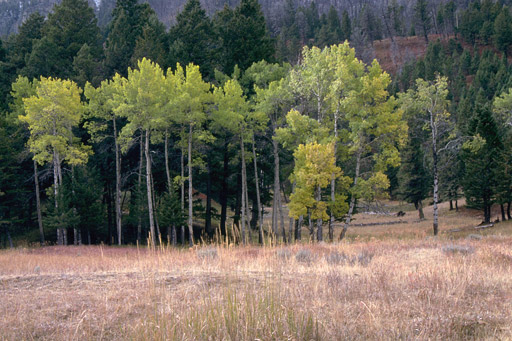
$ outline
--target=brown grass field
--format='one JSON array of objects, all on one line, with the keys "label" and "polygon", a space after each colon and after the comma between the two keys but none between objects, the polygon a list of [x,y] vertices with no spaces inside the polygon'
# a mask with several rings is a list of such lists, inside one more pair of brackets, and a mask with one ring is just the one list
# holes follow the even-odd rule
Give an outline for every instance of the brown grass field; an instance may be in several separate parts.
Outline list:
[{"label": "brown grass field", "polygon": [[144,340],[334,340],[356,339],[367,340],[410,339],[431,340],[512,339],[512,222],[503,222],[484,230],[473,228],[481,221],[478,212],[462,209],[458,213],[451,211],[443,204],[441,212],[441,236],[431,237],[431,209],[426,209],[427,221],[417,222],[416,213],[410,210],[403,218],[381,215],[358,214],[355,224],[404,219],[404,224],[351,228],[347,239],[339,243],[301,244],[270,247],[246,246],[203,246],[193,249],[110,247],[99,246],[22,248],[0,251],[0,339],[5,340],[113,340],[127,339]]}]

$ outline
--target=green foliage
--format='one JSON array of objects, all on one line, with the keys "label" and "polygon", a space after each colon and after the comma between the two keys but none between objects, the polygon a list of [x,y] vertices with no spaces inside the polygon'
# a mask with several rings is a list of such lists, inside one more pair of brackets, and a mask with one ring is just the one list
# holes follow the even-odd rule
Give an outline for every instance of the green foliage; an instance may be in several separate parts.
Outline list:
[{"label": "green foliage", "polygon": [[73,61],[84,44],[88,44],[92,58],[98,58],[102,52],[100,33],[97,24],[97,20],[93,11],[89,6],[87,0],[63,0],[61,3],[55,6],[44,25],[43,32],[46,39],[54,45],[56,50],[54,56],[56,60],[47,59],[46,62],[54,65],[55,69],[50,76],[65,78],[72,76],[73,65]]},{"label": "green foliage", "polygon": [[402,151],[401,156],[402,161],[398,176],[400,184],[399,189],[399,196],[408,202],[413,203],[416,205],[427,197],[429,190],[430,179],[425,168],[426,168],[424,157],[424,153],[422,147],[423,141],[421,132],[415,131],[411,129],[409,135],[407,144]]},{"label": "green foliage", "polygon": [[186,224],[186,216],[181,209],[181,203],[176,188],[172,188],[170,192],[165,192],[162,196],[158,202],[158,209],[157,211],[159,223],[160,225],[165,227],[174,226],[181,226]]},{"label": "green foliage", "polygon": [[128,77],[126,81],[117,80],[113,83],[121,87],[120,92],[122,96],[114,96],[114,100],[112,104],[114,113],[122,117],[126,117],[128,122],[123,128],[121,132],[121,139],[120,143],[124,152],[128,149],[132,140],[133,135],[140,129],[149,133],[159,128],[156,118],[161,114],[164,103],[164,82],[165,78],[162,69],[156,64],[145,58],[138,62],[138,69],[128,69]]},{"label": "green foliage", "polygon": [[509,46],[512,44],[512,18],[509,9],[505,6],[500,12],[496,19],[494,23],[494,33],[493,37],[496,47],[502,51],[506,54]]},{"label": "green foliage", "polygon": [[[56,197],[51,187],[46,193],[51,200],[47,204],[44,211],[44,224],[52,233],[58,229],[77,228],[81,218],[77,212],[73,207],[73,200],[71,191],[68,184],[66,184],[62,186],[61,185]],[[58,203],[55,206],[52,202]]]},{"label": "green foliage", "polygon": [[81,91],[73,81],[41,77],[36,89],[36,94],[28,98],[23,99],[25,114],[18,117],[21,121],[27,123],[30,131],[30,138],[28,142],[29,149],[34,155],[34,160],[41,164],[54,160],[56,153],[71,165],[82,164],[86,162],[91,148],[75,141],[72,129],[77,126],[81,119],[83,111],[83,105],[80,99]]},{"label": "green foliage", "polygon": [[[324,144],[320,144],[316,142],[300,144],[294,153],[295,165],[293,179],[296,183],[296,191],[290,197],[290,215],[296,219],[303,215],[311,214],[311,219],[322,219],[326,220],[330,217],[327,214],[328,203],[319,199],[318,190],[327,187],[330,183],[332,177],[337,178],[342,176],[341,169],[335,165],[334,148],[334,143]],[[340,206],[337,207],[339,211]]]},{"label": "green foliage", "polygon": [[226,74],[231,74],[237,64],[244,71],[255,62],[262,60],[272,62],[274,53],[274,49],[272,41],[267,30],[264,17],[259,4],[257,0],[242,0],[238,6],[233,10],[226,6],[223,10],[217,13],[214,19],[215,29],[219,37],[221,44],[221,52],[219,56],[222,71]]},{"label": "green foliage", "polygon": [[468,204],[476,208],[484,210],[484,221],[490,222],[490,207],[494,202],[496,193],[495,189],[499,180],[496,177],[496,172],[499,164],[500,152],[503,148],[501,137],[497,133],[497,127],[489,107],[485,105],[477,107],[475,114],[470,123],[470,132],[477,137],[474,142],[465,146],[463,156],[465,167],[465,174],[463,179],[464,193]]},{"label": "green foliage", "polygon": [[171,65],[178,63],[185,65],[192,63],[199,66],[202,73],[207,80],[213,77],[213,71],[215,67],[215,46],[216,38],[212,31],[212,24],[206,14],[205,10],[202,8],[199,0],[188,0],[183,9],[176,17],[176,24],[171,29],[169,33],[170,37],[170,51],[169,56]]}]

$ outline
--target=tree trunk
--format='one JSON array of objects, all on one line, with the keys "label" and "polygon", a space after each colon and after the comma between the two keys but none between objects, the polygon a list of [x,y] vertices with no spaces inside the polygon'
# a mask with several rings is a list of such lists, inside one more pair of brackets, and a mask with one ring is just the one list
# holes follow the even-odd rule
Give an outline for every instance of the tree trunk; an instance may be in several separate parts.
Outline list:
[{"label": "tree trunk", "polygon": [[[57,156],[57,154],[55,150],[53,153],[53,167],[54,189],[54,204],[56,212],[58,211],[59,204],[58,202],[59,182]],[[63,245],[62,230],[59,228],[56,229],[57,237],[57,245]]]},{"label": "tree trunk", "polygon": [[[319,242],[323,241],[323,223],[322,219],[317,219],[317,241]],[[316,190],[316,201],[319,202],[321,201],[321,189],[319,185]]]},{"label": "tree trunk", "polygon": [[171,196],[172,193],[172,185],[170,173],[169,164],[168,144],[168,131],[166,128],[165,133],[164,148],[165,168],[166,172],[167,182],[168,191]]},{"label": "tree trunk", "polygon": [[141,133],[140,139],[139,162],[138,178],[137,189],[137,201],[136,203],[138,216],[137,235],[137,240],[139,244],[141,244],[142,238],[142,210],[141,206],[142,192],[142,177],[143,155],[143,134]]},{"label": "tree trunk", "polygon": [[304,219],[302,215],[298,217],[300,218],[299,219],[295,227],[295,240],[301,240],[301,230],[303,223],[303,219]]},{"label": "tree trunk", "polygon": [[223,176],[221,185],[222,189],[220,195],[221,212],[220,223],[220,231],[222,236],[226,236],[226,231],[227,209],[228,187],[227,180],[229,176],[229,162],[228,145],[228,141],[227,136],[224,145],[223,171]]},{"label": "tree trunk", "polygon": [[9,246],[12,250],[14,247],[13,243],[10,232],[8,227],[6,227],[6,233],[9,244]]},{"label": "tree trunk", "polygon": [[108,225],[107,234],[107,239],[108,237],[107,244],[110,245],[112,244],[113,235],[112,237],[113,217],[113,211],[112,196],[113,196],[110,182],[108,182],[107,185],[106,201],[107,207],[107,221]]},{"label": "tree trunk", "polygon": [[189,124],[188,148],[188,201],[189,199],[188,206],[188,220],[189,240],[189,244],[191,247],[194,245],[193,224],[193,190],[192,167],[192,140],[193,128],[192,124]]},{"label": "tree trunk", "polygon": [[458,201],[459,200],[455,199],[455,208],[457,213],[459,209],[458,205]]},{"label": "tree trunk", "polygon": [[[279,162],[278,143],[275,139],[272,139],[273,146],[274,162],[274,192],[272,218],[272,231],[277,239],[278,233],[278,219],[277,215],[278,211],[278,206],[280,202],[279,198],[280,194]],[[273,129],[275,132],[275,125]]]},{"label": "tree trunk", "polygon": [[[74,166],[72,166],[71,171],[72,176],[71,183],[72,194],[73,208],[73,212],[75,215],[76,216],[77,215],[77,211],[75,206],[76,204],[75,182],[75,177]],[[73,233],[74,241],[74,246],[79,245],[78,230],[75,225],[73,230],[74,234]]]},{"label": "tree trunk", "polygon": [[258,229],[259,243],[263,245],[263,209],[261,204],[261,200],[259,186],[259,181],[257,163],[255,143],[255,137],[253,133],[252,138],[252,147],[253,155],[254,171],[255,179],[256,197],[257,201],[258,219]]},{"label": "tree trunk", "polygon": [[423,209],[423,205],[421,200],[420,200],[416,203],[416,207],[418,211],[419,219],[419,220],[423,220],[425,219]]},{"label": "tree trunk", "polygon": [[38,222],[40,237],[40,242],[41,246],[45,244],[44,232],[41,209],[40,194],[40,192],[38,175],[37,166],[37,162],[33,160],[34,166],[34,173],[36,196],[36,202],[37,214]]},{"label": "tree trunk", "polygon": [[[335,135],[334,148],[334,154],[335,166],[336,164],[337,143],[338,139],[338,128],[337,130],[338,122],[338,111],[337,109],[334,115],[334,131]],[[333,214],[332,209],[331,212],[329,222],[329,240],[332,242],[334,239],[334,222],[335,218]],[[335,174],[332,174],[331,183],[331,204],[334,205],[335,201],[335,185],[336,181]]]},{"label": "tree trunk", "polygon": [[212,207],[212,171],[211,160],[212,159],[208,158],[207,165],[207,186],[206,197],[207,195],[206,204],[205,230],[209,240],[213,239],[214,232],[212,228],[212,213],[211,215]]},{"label": "tree trunk", "polygon": [[280,222],[283,238],[283,242],[286,243],[287,243],[287,239],[285,226],[284,221],[283,207],[282,202],[281,194],[279,191],[278,196],[278,208],[279,212]]},{"label": "tree trunk", "polygon": [[[352,194],[350,202],[349,211],[346,218],[345,222],[343,226],[342,231],[339,237],[339,240],[342,240],[345,236],[346,232],[351,221],[351,218],[355,207],[356,199],[354,194]],[[352,187],[356,187],[357,185],[360,172],[361,155],[362,151],[360,149],[357,154],[356,161],[356,169],[354,181],[354,186]]]},{"label": "tree trunk", "polygon": [[311,213],[309,212],[308,216],[309,220],[309,225],[308,223],[310,237],[310,241],[313,242],[314,242],[314,228],[313,221],[311,217]]},{"label": "tree trunk", "polygon": [[452,211],[454,209],[453,202],[450,198],[449,203],[449,208],[450,206],[449,210]]},{"label": "tree trunk", "polygon": [[175,246],[176,246],[177,242],[176,227],[173,223],[171,233],[172,233],[171,236],[172,245]]},{"label": "tree trunk", "polygon": [[118,142],[117,139],[117,133],[116,120],[114,116],[113,121],[113,129],[115,149],[115,154],[116,176],[116,190],[115,201],[116,219],[116,223],[118,238],[118,245],[122,245],[122,219],[121,196],[121,162]]},{"label": "tree trunk", "polygon": [[147,196],[148,208],[149,221],[150,233],[150,237],[153,247],[156,246],[156,239],[154,218],[153,205],[152,185],[151,176],[151,159],[149,151],[149,141],[150,143],[149,134],[150,134],[149,129],[146,129],[145,138],[145,145],[146,171]]},{"label": "tree trunk", "polygon": [[[157,204],[155,191],[154,186],[154,181],[152,173],[151,174],[151,191],[153,198],[153,212],[156,212],[157,212]],[[154,217],[155,225],[157,240],[159,243],[161,240],[161,232],[159,224],[158,215],[155,213],[154,213]]]},{"label": "tree trunk", "polygon": [[[181,214],[184,214],[185,204],[185,188],[184,175],[185,171],[184,160],[184,152],[182,148],[181,150],[180,162],[181,168],[181,179],[180,184]],[[183,246],[185,245],[185,227],[183,223],[180,228],[180,241]],[[182,136],[183,134],[183,128],[182,130]]]},{"label": "tree trunk", "polygon": [[246,177],[245,170],[245,156],[243,138],[243,132],[242,130],[240,137],[241,159],[241,170],[242,182],[241,209],[241,233],[242,243],[245,244],[247,243],[246,236],[246,204],[247,206],[246,199],[246,182],[245,175]]},{"label": "tree trunk", "polygon": [[[434,179],[433,198],[434,202],[433,207],[433,228],[434,236],[438,235],[438,167],[437,162],[438,164],[437,145],[437,137],[433,134],[433,171]],[[434,133],[434,131],[436,130],[432,129]]]},{"label": "tree trunk", "polygon": [[507,205],[507,216],[508,220],[511,220],[512,219],[511,212],[511,202],[508,202]]},{"label": "tree trunk", "polygon": [[505,212],[504,204],[500,204],[501,213],[502,219],[502,221],[506,221],[506,217]]}]

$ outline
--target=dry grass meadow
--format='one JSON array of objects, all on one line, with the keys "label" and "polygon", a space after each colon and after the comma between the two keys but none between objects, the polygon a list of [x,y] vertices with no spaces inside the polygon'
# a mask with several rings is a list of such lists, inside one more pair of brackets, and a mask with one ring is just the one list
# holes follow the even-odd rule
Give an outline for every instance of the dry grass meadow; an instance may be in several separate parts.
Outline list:
[{"label": "dry grass meadow", "polygon": [[[190,249],[157,249],[126,247],[119,248],[96,246],[27,248],[0,251],[0,339],[5,340],[113,340],[127,339],[142,340],[334,340],[356,339],[367,340],[410,339],[431,340],[512,339],[512,222],[504,222],[485,230],[473,229],[479,222],[479,213],[463,209],[458,214],[442,206],[441,236],[430,237],[431,221],[417,222],[415,212],[407,212],[402,224],[350,228],[349,238],[340,243],[302,244],[275,247],[207,246]],[[355,223],[385,222],[399,219],[392,216],[359,214]]]}]

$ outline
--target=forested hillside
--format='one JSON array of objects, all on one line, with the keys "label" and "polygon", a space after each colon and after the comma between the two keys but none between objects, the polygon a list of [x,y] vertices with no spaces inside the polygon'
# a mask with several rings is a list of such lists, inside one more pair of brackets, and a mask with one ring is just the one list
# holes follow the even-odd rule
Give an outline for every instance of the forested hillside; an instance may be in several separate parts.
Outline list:
[{"label": "forested hillside", "polygon": [[189,0],[175,17],[164,23],[159,7],[133,0],[117,0],[107,25],[100,28],[95,11],[86,0],[64,0],[47,15],[30,14],[16,32],[0,41],[0,235],[5,246],[13,240],[46,243],[130,243],[167,240],[172,244],[191,244],[233,233],[241,243],[261,241],[268,236],[284,242],[307,238],[317,241],[343,239],[360,204],[391,197],[413,203],[421,220],[423,204],[433,204],[433,234],[438,234],[438,203],[446,200],[456,210],[459,197],[465,197],[467,205],[483,211],[483,222],[490,222],[492,205],[501,205],[501,220],[510,219],[512,176],[510,172],[512,113],[510,46],[512,42],[511,10],[504,3],[487,0],[471,2],[360,2],[349,5],[326,2],[263,2],[244,0],[232,7]]}]

